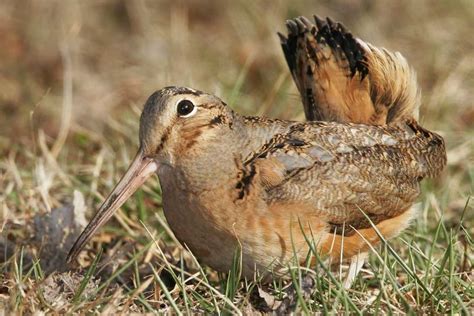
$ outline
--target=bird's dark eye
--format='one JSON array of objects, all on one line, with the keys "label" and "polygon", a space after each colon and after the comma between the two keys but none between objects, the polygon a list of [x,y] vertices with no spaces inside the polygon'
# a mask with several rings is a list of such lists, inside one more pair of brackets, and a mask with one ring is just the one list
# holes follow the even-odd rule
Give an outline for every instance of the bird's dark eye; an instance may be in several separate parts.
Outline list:
[{"label": "bird's dark eye", "polygon": [[195,107],[194,105],[191,101],[187,100],[181,100],[177,105],[177,111],[179,115],[184,117],[187,116],[188,116],[194,111]]}]

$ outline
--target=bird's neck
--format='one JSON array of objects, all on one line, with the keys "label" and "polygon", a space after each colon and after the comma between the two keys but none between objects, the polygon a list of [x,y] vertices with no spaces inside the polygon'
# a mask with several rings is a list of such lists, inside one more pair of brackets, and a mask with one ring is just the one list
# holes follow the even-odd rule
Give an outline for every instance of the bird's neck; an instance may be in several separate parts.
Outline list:
[{"label": "bird's neck", "polygon": [[168,168],[166,177],[174,176],[173,181],[180,181],[172,185],[179,185],[181,190],[189,190],[191,187],[197,194],[201,190],[211,190],[225,186],[233,186],[237,181],[239,173],[241,173],[244,161],[271,139],[274,135],[282,132],[288,128],[289,122],[278,120],[274,120],[257,117],[245,117],[235,114],[230,124],[216,128],[215,133],[209,133],[195,144],[190,152],[178,158],[175,165]]}]

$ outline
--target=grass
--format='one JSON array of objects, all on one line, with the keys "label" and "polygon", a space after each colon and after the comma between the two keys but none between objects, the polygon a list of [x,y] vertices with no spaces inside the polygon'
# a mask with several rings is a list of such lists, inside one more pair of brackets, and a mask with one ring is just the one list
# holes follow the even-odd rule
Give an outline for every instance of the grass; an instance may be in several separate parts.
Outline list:
[{"label": "grass", "polygon": [[[21,314],[43,311],[50,313],[97,313],[136,312],[188,314],[197,312],[242,314],[294,310],[300,313],[354,313],[471,314],[474,308],[473,267],[474,108],[472,100],[474,81],[474,47],[470,39],[474,18],[474,6],[471,1],[384,1],[356,3],[352,1],[323,2],[316,4],[312,1],[267,3],[238,0],[233,2],[107,1],[63,2],[7,1],[0,4],[0,38],[4,46],[0,53],[0,214],[2,233],[0,237],[0,309]],[[343,289],[338,275],[320,260],[316,267],[292,267],[289,279],[265,284],[259,280],[240,280],[239,252],[230,273],[222,275],[200,265],[190,252],[180,246],[166,225],[161,208],[161,193],[157,179],[150,180],[94,239],[87,253],[80,258],[81,269],[47,274],[45,262],[32,239],[35,216],[65,205],[79,203],[74,194],[84,197],[87,219],[121,176],[137,147],[138,117],[143,103],[151,92],[165,85],[187,85],[218,94],[234,108],[243,113],[302,120],[302,110],[296,89],[291,81],[275,32],[284,29],[285,18],[313,13],[343,21],[356,35],[374,44],[402,52],[416,70],[423,90],[421,121],[423,125],[442,134],[448,148],[448,167],[442,177],[423,183],[419,215],[403,234],[371,252],[368,262],[350,290]]]}]

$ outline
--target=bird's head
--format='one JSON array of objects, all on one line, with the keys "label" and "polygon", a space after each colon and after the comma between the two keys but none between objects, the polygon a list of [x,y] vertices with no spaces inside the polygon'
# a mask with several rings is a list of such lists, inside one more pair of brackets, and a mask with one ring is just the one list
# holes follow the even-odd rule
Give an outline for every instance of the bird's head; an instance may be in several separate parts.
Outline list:
[{"label": "bird's head", "polygon": [[139,136],[140,140],[140,147],[145,157],[152,157],[161,163],[172,164],[176,158],[187,154],[198,139],[205,139],[213,136],[217,128],[229,122],[232,112],[223,101],[213,95],[189,88],[179,87],[166,87],[154,93],[148,98],[141,116]]},{"label": "bird's head", "polygon": [[199,140],[215,138],[216,132],[219,128],[227,126],[231,120],[232,112],[225,103],[215,96],[189,88],[181,87],[165,87],[151,95],[146,102],[140,120],[140,127],[139,131],[140,147],[134,159],[128,169],[119,182],[103,203],[93,218],[76,241],[68,256],[68,262],[72,261],[79,253],[91,237],[140,186],[163,165],[173,165],[180,158],[188,154]]}]

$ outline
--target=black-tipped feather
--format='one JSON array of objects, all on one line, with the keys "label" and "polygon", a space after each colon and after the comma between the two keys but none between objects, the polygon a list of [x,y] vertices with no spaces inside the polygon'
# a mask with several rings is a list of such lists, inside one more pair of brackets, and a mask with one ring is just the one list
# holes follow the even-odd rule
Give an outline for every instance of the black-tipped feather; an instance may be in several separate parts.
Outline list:
[{"label": "black-tipped feather", "polygon": [[354,76],[358,71],[361,75],[361,81],[368,74],[364,54],[364,50],[348,30],[347,28],[340,23],[337,23],[328,17],[326,21],[314,15],[316,26],[311,23],[307,18],[303,17],[296,18],[293,20],[288,20],[286,23],[289,33],[287,38],[280,33],[278,34],[280,38],[285,57],[291,72],[295,72],[296,58],[297,41],[304,36],[304,33],[309,31],[315,36],[318,43],[322,44],[327,43],[331,48],[336,56],[340,56],[341,52],[348,61],[350,69],[351,76]]},{"label": "black-tipped feather", "polygon": [[303,16],[287,21],[288,35],[279,34],[280,40],[287,63],[303,101],[304,109],[307,120],[319,120],[376,124],[385,124],[394,122],[403,117],[417,117],[419,102],[417,98],[418,88],[414,74],[404,58],[398,53],[393,53],[375,47],[356,38],[340,23],[336,22],[330,18],[322,19],[315,15],[313,24]]}]

